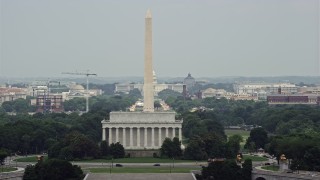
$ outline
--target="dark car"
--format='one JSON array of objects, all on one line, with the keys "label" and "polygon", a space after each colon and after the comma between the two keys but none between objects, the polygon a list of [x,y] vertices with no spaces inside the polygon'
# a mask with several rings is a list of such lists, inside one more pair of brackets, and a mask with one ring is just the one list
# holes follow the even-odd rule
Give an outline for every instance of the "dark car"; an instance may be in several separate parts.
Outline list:
[{"label": "dark car", "polygon": [[119,167],[123,167],[123,165],[121,164],[117,164],[114,166]]},{"label": "dark car", "polygon": [[158,164],[154,164],[153,166],[160,166],[160,164],[156,163]]},{"label": "dark car", "polygon": [[293,173],[293,171],[291,170],[287,170],[287,173]]}]

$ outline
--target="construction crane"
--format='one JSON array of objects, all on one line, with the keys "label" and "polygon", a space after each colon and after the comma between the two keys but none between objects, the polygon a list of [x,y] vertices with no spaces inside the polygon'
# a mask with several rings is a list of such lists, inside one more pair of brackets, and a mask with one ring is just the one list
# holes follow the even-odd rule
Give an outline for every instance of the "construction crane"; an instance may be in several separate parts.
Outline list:
[{"label": "construction crane", "polygon": [[85,75],[86,77],[86,82],[87,80],[86,85],[86,112],[89,112],[89,88],[88,90],[89,82],[89,78],[87,77],[92,76],[97,76],[97,74],[93,73],[89,73],[89,71],[87,71],[87,73],[71,72],[62,72],[62,74],[78,75]]}]

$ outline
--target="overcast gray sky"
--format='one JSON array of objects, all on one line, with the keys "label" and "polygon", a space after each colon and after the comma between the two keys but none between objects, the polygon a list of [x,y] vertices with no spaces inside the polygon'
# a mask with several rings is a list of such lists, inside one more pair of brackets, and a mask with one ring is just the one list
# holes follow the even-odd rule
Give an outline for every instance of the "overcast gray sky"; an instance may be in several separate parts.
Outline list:
[{"label": "overcast gray sky", "polygon": [[84,71],[88,69],[93,73],[97,73],[100,77],[143,76],[144,44],[144,19],[147,9],[151,8],[153,19],[153,34],[154,68],[158,76],[165,77],[186,76],[188,72],[197,77],[238,76],[319,75],[319,2],[315,0],[171,0],[112,0],[0,0],[1,19],[0,36],[1,53],[0,60],[0,77],[37,77],[62,76],[60,72]]}]

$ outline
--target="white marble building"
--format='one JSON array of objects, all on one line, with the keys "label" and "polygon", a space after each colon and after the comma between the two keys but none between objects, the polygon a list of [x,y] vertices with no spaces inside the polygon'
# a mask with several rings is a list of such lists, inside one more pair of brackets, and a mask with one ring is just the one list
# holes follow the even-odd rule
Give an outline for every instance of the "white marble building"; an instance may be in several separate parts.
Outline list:
[{"label": "white marble building", "polygon": [[109,144],[119,142],[123,145],[125,149],[158,149],[161,147],[162,143],[166,137],[170,138],[177,137],[181,140],[182,136],[182,120],[175,120],[175,112],[110,112],[110,120],[102,120],[102,140],[107,140]]}]

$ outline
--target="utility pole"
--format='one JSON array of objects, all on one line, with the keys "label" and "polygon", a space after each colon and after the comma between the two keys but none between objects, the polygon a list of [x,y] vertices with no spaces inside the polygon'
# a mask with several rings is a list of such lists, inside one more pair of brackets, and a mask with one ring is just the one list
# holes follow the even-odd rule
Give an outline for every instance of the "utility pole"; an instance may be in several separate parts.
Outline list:
[{"label": "utility pole", "polygon": [[89,84],[89,80],[88,77],[91,76],[97,76],[97,74],[93,73],[89,73],[89,71],[86,72],[88,73],[82,73],[74,72],[76,73],[68,72],[62,72],[62,74],[78,75],[85,75],[86,77],[86,113],[90,112],[89,111],[89,89],[88,91],[89,87],[88,89]]}]

